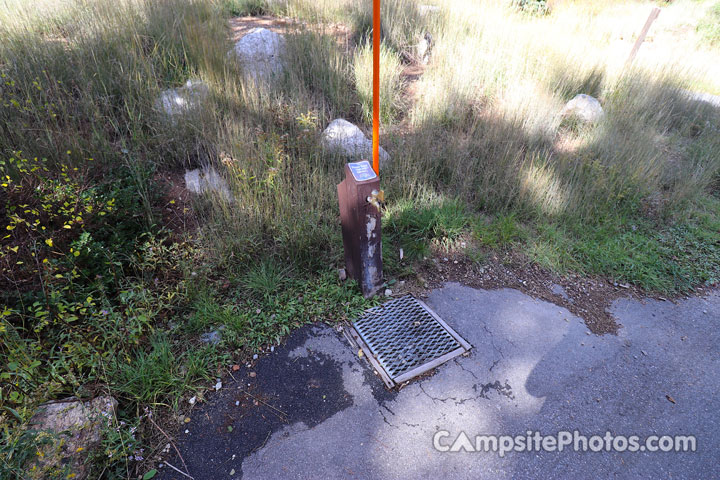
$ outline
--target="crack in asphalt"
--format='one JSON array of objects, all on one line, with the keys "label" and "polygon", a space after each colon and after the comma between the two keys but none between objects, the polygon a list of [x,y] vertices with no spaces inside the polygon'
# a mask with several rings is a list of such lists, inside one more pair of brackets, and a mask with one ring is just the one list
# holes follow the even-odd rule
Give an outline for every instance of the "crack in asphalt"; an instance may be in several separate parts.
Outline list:
[{"label": "crack in asphalt", "polygon": [[494,335],[487,326],[487,325],[483,324],[483,328],[487,333],[490,337],[491,343],[495,351],[498,352],[503,359],[505,358],[503,353],[501,349],[495,344]]},{"label": "crack in asphalt", "polygon": [[462,370],[466,372],[471,374],[475,380],[478,380],[478,378],[475,373],[471,370],[466,369],[458,360],[458,358],[454,359],[455,364]]},{"label": "crack in asphalt", "polygon": [[[494,383],[485,384],[481,384],[481,392],[477,395],[463,398],[451,397],[444,398],[434,397],[427,393],[421,383],[417,384],[423,393],[434,402],[440,402],[444,403],[450,401],[454,402],[454,405],[458,406],[470,401],[477,401],[481,398],[488,399],[487,392],[492,389],[497,390],[499,394],[503,395],[509,398],[514,399],[512,395],[512,390],[509,384],[501,385],[497,379]],[[473,390],[477,391],[477,383],[473,385]]]}]

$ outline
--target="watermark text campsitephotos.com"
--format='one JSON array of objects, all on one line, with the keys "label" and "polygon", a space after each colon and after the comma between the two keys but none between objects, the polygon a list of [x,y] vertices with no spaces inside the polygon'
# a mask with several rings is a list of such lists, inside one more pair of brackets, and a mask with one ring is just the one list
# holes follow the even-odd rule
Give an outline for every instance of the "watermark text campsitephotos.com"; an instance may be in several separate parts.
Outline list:
[{"label": "watermark text campsitephotos.com", "polygon": [[579,431],[562,431],[549,435],[545,435],[538,431],[527,430],[524,435],[479,435],[471,436],[461,431],[457,435],[445,430],[438,430],[433,437],[433,447],[440,452],[495,452],[501,457],[510,452],[560,452],[568,450],[579,452],[694,452],[697,448],[696,437],[691,435],[650,435],[643,438],[637,435],[614,435],[608,431],[603,435],[584,435]]}]

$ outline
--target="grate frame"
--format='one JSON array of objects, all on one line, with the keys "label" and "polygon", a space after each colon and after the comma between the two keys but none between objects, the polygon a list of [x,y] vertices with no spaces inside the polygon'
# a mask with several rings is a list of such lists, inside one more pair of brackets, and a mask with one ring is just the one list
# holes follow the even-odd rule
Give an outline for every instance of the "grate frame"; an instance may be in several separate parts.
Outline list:
[{"label": "grate frame", "polygon": [[[422,301],[409,294],[368,310],[354,322],[348,332],[389,388],[401,384],[469,351],[473,347],[465,340]],[[425,349],[432,350],[429,354]]]}]

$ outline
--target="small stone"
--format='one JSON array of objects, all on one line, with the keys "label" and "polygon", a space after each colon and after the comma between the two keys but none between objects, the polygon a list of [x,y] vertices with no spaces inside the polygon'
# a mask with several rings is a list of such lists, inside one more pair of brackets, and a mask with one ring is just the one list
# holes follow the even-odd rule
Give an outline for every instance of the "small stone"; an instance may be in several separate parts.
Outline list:
[{"label": "small stone", "polygon": [[219,391],[222,387],[222,382],[217,382],[214,387],[216,391]]},{"label": "small stone", "polygon": [[391,296],[393,292],[392,291],[391,289],[385,289],[384,294],[386,296]]},{"label": "small stone", "polygon": [[257,374],[255,373],[257,372],[250,372],[249,375],[250,377],[255,378]]},{"label": "small stone", "polygon": [[403,260],[404,256],[404,251],[401,247],[399,250],[399,259],[402,260]]},{"label": "small stone", "polygon": [[188,401],[190,405],[194,405],[196,403],[197,399],[197,397],[196,396],[192,396]]},{"label": "small stone", "polygon": [[236,364],[232,366],[232,371],[236,371],[235,372],[240,370],[240,366]]},{"label": "small stone", "polygon": [[209,92],[209,88],[207,84],[197,79],[189,79],[183,87],[173,89],[165,90],[155,102],[155,109],[164,112],[167,116],[172,117],[195,111],[204,103],[208,96]]},{"label": "small stone", "polygon": [[191,419],[188,417],[184,417],[184,418],[183,422],[186,423],[190,423]]},{"label": "small stone", "polygon": [[254,354],[252,358],[253,358],[253,360],[259,359],[258,358],[258,354]]},{"label": "small stone", "polygon": [[209,332],[201,335],[201,342],[212,345],[216,345],[220,343],[222,339],[222,336],[220,330],[214,330],[216,331]]},{"label": "small stone", "polygon": [[415,58],[419,63],[426,64],[429,62],[432,49],[433,45],[433,37],[428,32],[418,37],[418,41],[415,45],[413,55],[414,53]]},{"label": "small stone", "polygon": [[274,346],[271,346],[270,349],[271,352],[274,352],[275,348]]},{"label": "small stone", "polygon": [[347,278],[347,274],[345,269],[343,268],[342,268],[338,270],[338,276],[340,281],[345,281]]},{"label": "small stone", "polygon": [[235,404],[237,406],[241,405],[240,404],[240,401],[236,401]]},{"label": "small stone", "polygon": [[579,94],[567,103],[561,112],[560,116],[575,118],[581,122],[590,124],[595,123],[600,120],[604,113],[600,102],[592,96],[584,94]]},{"label": "small stone", "polygon": [[234,475],[235,474],[235,470],[233,469],[231,469],[230,474],[230,475]]},{"label": "small stone", "polygon": [[189,430],[187,429],[183,432],[186,434],[190,433],[189,432]]},{"label": "small stone", "polygon": [[[337,153],[347,158],[354,159],[362,159],[371,158],[372,154],[372,141],[366,137],[364,133],[355,125],[341,118],[332,121],[323,132],[321,136],[321,144],[326,150]],[[381,146],[379,149],[379,161],[381,170],[390,159],[389,155]]]}]

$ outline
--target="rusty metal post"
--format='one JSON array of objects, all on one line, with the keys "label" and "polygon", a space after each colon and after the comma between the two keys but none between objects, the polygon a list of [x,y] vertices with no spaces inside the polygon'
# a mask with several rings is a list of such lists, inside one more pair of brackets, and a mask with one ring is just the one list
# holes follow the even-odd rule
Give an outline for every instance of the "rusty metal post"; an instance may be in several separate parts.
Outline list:
[{"label": "rusty metal post", "polygon": [[345,164],[345,179],[337,185],[347,274],[358,282],[366,299],[372,296],[382,287],[382,257],[380,204],[383,200],[383,193],[379,187],[379,178],[368,161],[361,161]]}]

